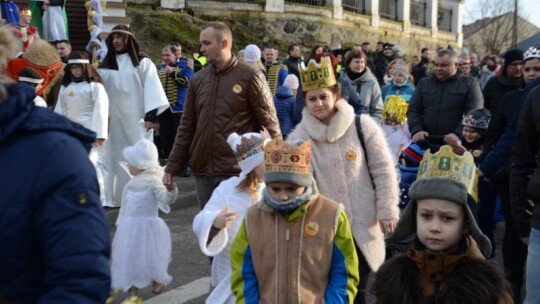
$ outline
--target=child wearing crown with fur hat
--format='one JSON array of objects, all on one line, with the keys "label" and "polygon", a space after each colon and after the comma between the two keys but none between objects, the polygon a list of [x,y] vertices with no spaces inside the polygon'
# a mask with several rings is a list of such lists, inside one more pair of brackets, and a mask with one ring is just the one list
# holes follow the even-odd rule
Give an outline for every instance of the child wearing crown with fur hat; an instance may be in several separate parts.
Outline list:
[{"label": "child wearing crown with fur hat", "polygon": [[246,210],[261,199],[264,186],[264,146],[271,138],[266,130],[259,133],[248,133],[241,135],[234,133],[230,134],[227,141],[237,157],[241,170],[240,176],[234,176],[222,182],[214,191],[204,209],[197,214],[193,222],[193,230],[199,242],[199,246],[204,255],[213,257],[212,266],[211,282],[212,290],[205,302],[210,304],[221,303],[235,303],[235,298],[231,289],[231,273],[230,250],[233,241],[240,226]]},{"label": "child wearing crown with fur hat", "polygon": [[450,146],[443,146],[437,154],[433,155],[428,151],[420,164],[419,177],[413,184],[409,192],[410,201],[401,216],[395,231],[386,241],[391,244],[402,243],[408,244],[403,253],[395,256],[383,264],[376,275],[372,290],[376,298],[376,303],[384,304],[405,303],[465,303],[474,304],[497,303],[513,303],[510,290],[500,270],[492,261],[486,261],[492,250],[489,240],[480,230],[469,207],[469,200],[475,200],[477,176],[472,154],[465,152],[463,156],[454,155]]},{"label": "child wearing crown with fur hat", "polygon": [[159,210],[165,213],[170,213],[169,205],[175,202],[178,192],[176,186],[167,190],[161,181],[163,174],[163,168],[159,166],[157,147],[151,142],[147,140],[140,140],[135,145],[123,148],[123,155],[128,164],[124,164],[132,177],[123,190],[122,201],[117,221],[117,229],[112,244],[112,257],[111,272],[112,288],[116,290],[129,291],[130,296],[136,296],[139,289],[152,284],[152,292],[156,294],[161,293],[172,278],[167,271],[172,256],[172,243],[169,229],[166,224],[158,215]]},{"label": "child wearing crown with fur hat", "polygon": [[261,201],[248,209],[231,249],[232,276],[231,280],[232,288],[238,303],[353,303],[359,281],[358,260],[352,235],[343,205],[329,199],[319,193],[311,172],[311,141],[290,145],[276,137],[265,146],[265,182],[267,186],[263,191]]},{"label": "child wearing crown with fur hat", "polygon": [[[472,110],[465,114],[462,120],[462,130],[461,145],[469,152],[473,155],[476,165],[480,166],[483,156],[484,140],[484,136],[491,120],[491,115],[489,110],[482,108]],[[488,181],[482,178],[480,178],[478,186],[479,198],[476,210],[472,210],[478,221],[478,225],[481,230],[489,239],[493,248],[495,245],[493,231],[495,228],[495,222],[493,218],[496,207],[497,198]],[[490,257],[494,256],[494,249],[493,253]]]}]

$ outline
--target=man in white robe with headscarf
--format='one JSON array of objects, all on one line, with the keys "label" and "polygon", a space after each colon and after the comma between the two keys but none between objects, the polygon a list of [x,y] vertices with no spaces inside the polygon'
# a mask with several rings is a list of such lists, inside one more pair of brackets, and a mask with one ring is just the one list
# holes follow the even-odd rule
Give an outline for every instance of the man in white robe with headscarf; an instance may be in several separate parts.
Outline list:
[{"label": "man in white robe with headscarf", "polygon": [[108,52],[100,65],[98,70],[110,100],[109,113],[109,139],[105,145],[105,154],[107,171],[105,177],[106,207],[119,207],[122,199],[122,189],[129,180],[129,176],[120,165],[120,161],[124,161],[122,154],[122,149],[127,146],[132,146],[144,136],[140,126],[140,121],[145,119],[147,129],[152,126],[152,121],[156,121],[155,117],[169,107],[169,104],[158,76],[155,65],[146,54],[142,53],[128,26],[122,25],[116,25],[113,29],[106,41]]}]

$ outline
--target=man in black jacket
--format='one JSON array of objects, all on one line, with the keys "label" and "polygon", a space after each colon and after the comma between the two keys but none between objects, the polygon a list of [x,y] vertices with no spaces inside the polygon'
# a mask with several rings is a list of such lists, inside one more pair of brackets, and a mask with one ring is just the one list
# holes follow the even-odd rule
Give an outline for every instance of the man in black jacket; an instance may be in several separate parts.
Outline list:
[{"label": "man in black jacket", "polygon": [[433,66],[433,62],[431,58],[431,51],[427,48],[423,48],[421,51],[421,58],[420,62],[416,65],[412,67],[412,69],[411,73],[414,77],[415,85],[418,85],[419,81],[423,78],[431,75],[432,70]]},{"label": "man in black jacket", "polygon": [[536,87],[528,95],[518,121],[516,138],[513,146],[512,155],[511,180],[510,181],[512,214],[514,218],[516,227],[523,243],[528,244],[528,252],[526,270],[526,292],[525,303],[540,303],[540,292],[538,288],[540,281],[540,166],[536,160],[540,153],[540,88]]},{"label": "man in black jacket", "polygon": [[504,55],[504,65],[503,70],[499,76],[490,78],[483,90],[484,102],[485,107],[489,110],[493,117],[497,114],[498,106],[499,108],[501,98],[507,93],[519,87],[523,84],[523,51],[519,49],[514,49],[507,51]]},{"label": "man in black jacket", "polygon": [[418,85],[410,101],[407,115],[409,127],[413,142],[429,139],[430,143],[430,148],[438,150],[441,145],[448,144],[457,144],[461,135],[461,129],[460,125],[463,115],[471,110],[483,107],[483,99],[478,81],[474,78],[458,74],[458,61],[457,54],[450,50],[446,49],[440,51],[435,60],[434,76],[423,78]]},{"label": "man in black jacket", "polygon": [[288,57],[283,63],[287,68],[289,74],[294,74],[299,79],[301,78],[300,77],[298,65],[302,62],[301,55],[302,55],[301,50],[299,45],[297,45],[293,44],[288,47]]}]

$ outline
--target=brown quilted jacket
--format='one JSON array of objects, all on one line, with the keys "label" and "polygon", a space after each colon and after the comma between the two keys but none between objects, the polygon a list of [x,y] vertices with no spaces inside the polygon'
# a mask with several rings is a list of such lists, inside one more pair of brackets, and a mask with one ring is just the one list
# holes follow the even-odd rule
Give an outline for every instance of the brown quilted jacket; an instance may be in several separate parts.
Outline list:
[{"label": "brown quilted jacket", "polygon": [[194,75],[189,87],[183,115],[169,159],[165,172],[178,176],[190,159],[193,175],[222,176],[228,176],[237,175],[240,171],[237,161],[227,141],[227,137],[234,132],[241,134],[249,132],[259,132],[263,126],[267,129],[272,137],[281,136],[279,125],[271,93],[263,73],[252,68],[233,57],[225,68],[219,71],[211,65]]}]

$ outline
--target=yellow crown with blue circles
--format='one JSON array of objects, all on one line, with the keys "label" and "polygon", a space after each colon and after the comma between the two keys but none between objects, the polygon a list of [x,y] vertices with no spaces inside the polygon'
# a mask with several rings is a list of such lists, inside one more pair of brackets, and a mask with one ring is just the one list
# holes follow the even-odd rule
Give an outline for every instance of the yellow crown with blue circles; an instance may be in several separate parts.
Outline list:
[{"label": "yellow crown with blue circles", "polygon": [[331,87],[337,83],[333,70],[330,58],[328,57],[321,57],[319,64],[313,59],[309,60],[307,67],[305,65],[303,61],[300,65],[299,63],[300,76],[302,84],[302,90],[305,92]]},{"label": "yellow crown with blue circles", "polygon": [[447,177],[458,180],[464,183],[467,188],[468,193],[477,203],[478,195],[478,180],[477,169],[472,154],[468,152],[464,152],[463,155],[459,155],[455,154],[451,146],[446,145],[441,147],[437,153],[432,154],[430,150],[426,152],[419,166],[418,173],[418,179],[433,177]]}]

